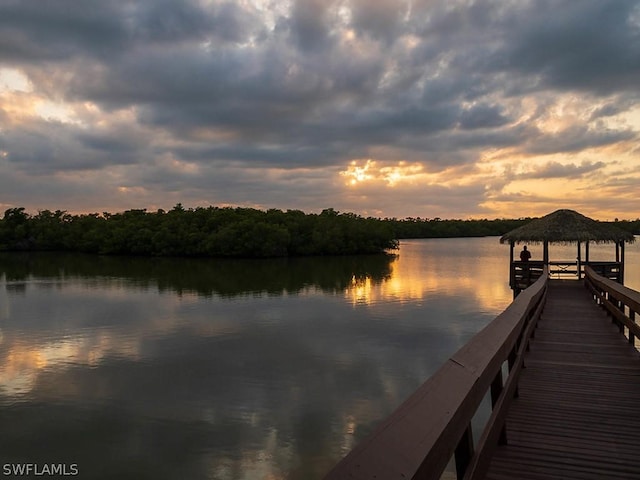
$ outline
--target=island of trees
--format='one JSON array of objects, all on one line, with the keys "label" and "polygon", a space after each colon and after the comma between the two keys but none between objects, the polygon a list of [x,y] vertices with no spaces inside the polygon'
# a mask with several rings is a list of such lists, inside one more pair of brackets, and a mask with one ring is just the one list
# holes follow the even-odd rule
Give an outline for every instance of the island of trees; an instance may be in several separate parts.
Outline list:
[{"label": "island of trees", "polygon": [[[308,214],[298,210],[260,210],[248,208],[214,207],[185,208],[180,203],[170,210],[150,212],[145,209],[136,209],[113,214],[107,212],[75,215],[62,211],[43,210],[31,216],[21,207],[7,209],[0,223],[0,251],[69,251],[112,255],[246,257],[271,257],[323,255],[374,254],[396,249],[399,239],[487,236],[501,235],[531,220],[531,218],[485,220],[453,220],[410,218],[405,219],[364,217],[351,213],[341,213],[331,208],[323,210],[320,214]],[[636,234],[640,229],[640,220],[616,222],[618,226]]]},{"label": "island of trees", "polygon": [[24,208],[7,209],[0,224],[0,250],[69,251],[118,255],[246,257],[268,257],[378,253],[398,247],[392,224],[375,218],[365,218],[349,213],[341,213],[329,208],[318,214],[307,214],[298,210],[281,211],[273,209],[265,211],[248,208],[223,208],[215,207],[188,209],[179,204],[169,211],[149,212],[145,209],[131,210],[114,214],[109,213],[73,215],[63,211],[43,210],[34,215],[27,214]]}]

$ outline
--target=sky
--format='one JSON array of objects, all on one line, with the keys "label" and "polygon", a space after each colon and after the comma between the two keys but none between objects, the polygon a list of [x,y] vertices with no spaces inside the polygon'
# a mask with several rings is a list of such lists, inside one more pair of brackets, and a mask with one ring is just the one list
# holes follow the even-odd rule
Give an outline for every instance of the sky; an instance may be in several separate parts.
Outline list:
[{"label": "sky", "polygon": [[329,208],[377,217],[512,218],[541,215],[566,207],[601,220],[640,218],[640,15],[640,0],[228,0],[0,0],[0,211],[20,205],[32,213],[45,209],[83,213],[145,208],[233,206],[303,210],[310,213]]}]

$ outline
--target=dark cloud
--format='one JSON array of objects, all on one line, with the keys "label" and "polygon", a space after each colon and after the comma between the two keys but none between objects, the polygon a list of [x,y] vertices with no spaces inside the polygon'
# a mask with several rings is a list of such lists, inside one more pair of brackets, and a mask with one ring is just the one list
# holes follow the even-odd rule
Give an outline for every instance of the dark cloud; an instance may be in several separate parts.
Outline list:
[{"label": "dark cloud", "polygon": [[460,126],[464,129],[473,129],[499,127],[509,123],[509,119],[503,115],[501,106],[491,105],[478,105],[462,111],[460,118]]},{"label": "dark cloud", "polygon": [[195,2],[187,0],[161,0],[153,2],[142,3],[136,8],[134,38],[138,43],[149,42],[169,43],[195,41],[217,41],[223,43],[230,42],[239,43],[248,40],[258,26],[256,19],[248,12],[238,5],[232,2],[226,2],[205,7]]},{"label": "dark cloud", "polygon": [[108,166],[135,164],[142,161],[144,146],[140,139],[124,133],[119,138],[114,132],[90,133],[74,129],[63,123],[42,121],[22,128],[15,128],[5,133],[0,131],[0,149],[8,152],[6,159],[11,167],[16,170],[33,174],[51,174],[67,171],[99,170]]},{"label": "dark cloud", "polygon": [[262,26],[255,14],[230,1],[207,6],[195,0],[162,0],[146,2],[87,0],[80,6],[74,0],[59,0],[47,2],[9,0],[0,5],[0,57],[16,63],[47,60],[61,62],[73,57],[96,57],[107,64],[122,54],[130,53],[136,49],[190,42],[208,42],[214,45],[227,42],[238,43],[246,41],[253,35],[259,35]]},{"label": "dark cloud", "polygon": [[133,132],[126,130],[121,127],[117,127],[109,130],[99,131],[79,131],[75,137],[80,143],[84,147],[91,150],[108,152],[118,156],[139,152],[148,146],[144,139],[139,132]]},{"label": "dark cloud", "polygon": [[493,61],[503,69],[540,77],[540,88],[578,89],[604,95],[619,91],[637,91],[638,85],[636,79],[640,73],[640,29],[637,18],[638,2],[626,0],[616,1],[585,0],[579,3],[568,1],[551,1],[529,2],[530,8],[523,10],[510,31],[509,43],[493,56]]},{"label": "dark cloud", "polygon": [[596,162],[584,161],[579,164],[569,163],[571,164],[562,164],[558,162],[548,162],[525,176],[529,178],[576,178],[595,171],[603,169],[607,165],[601,161]]},{"label": "dark cloud", "polygon": [[585,126],[576,125],[552,134],[541,133],[527,139],[528,145],[524,148],[527,152],[535,154],[546,154],[579,152],[591,148],[605,146],[627,141],[637,138],[638,134],[630,130],[613,130],[602,128],[595,130]]},{"label": "dark cloud", "polygon": [[615,116],[619,114],[627,111],[635,105],[636,101],[632,98],[626,98],[618,98],[599,107],[595,109],[591,115],[590,120],[595,120],[600,118],[609,117]]},{"label": "dark cloud", "polygon": [[331,5],[335,1],[329,0],[294,0],[289,21],[289,26],[292,38],[297,46],[304,52],[309,52],[326,48],[330,41],[330,23],[329,12]]},{"label": "dark cloud", "polygon": [[378,0],[374,1],[364,0],[351,0],[352,24],[355,30],[361,35],[365,35],[377,40],[384,40],[388,45],[396,40],[398,36],[404,33],[403,18],[406,14],[409,7],[408,2],[404,1],[390,0]]},{"label": "dark cloud", "polygon": [[57,0],[49,2],[6,0],[0,6],[0,58],[16,63],[46,61],[64,61],[74,56],[97,55],[106,58],[116,54],[129,43],[130,35],[123,21],[127,2],[89,0],[80,5],[72,0]]}]

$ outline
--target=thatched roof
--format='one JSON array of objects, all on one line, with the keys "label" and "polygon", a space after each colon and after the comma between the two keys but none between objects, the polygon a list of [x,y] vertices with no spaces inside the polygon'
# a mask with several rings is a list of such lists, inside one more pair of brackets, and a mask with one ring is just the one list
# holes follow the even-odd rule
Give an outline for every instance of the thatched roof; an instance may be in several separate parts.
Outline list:
[{"label": "thatched roof", "polygon": [[546,241],[550,243],[574,243],[588,241],[599,243],[612,243],[623,241],[631,243],[635,240],[632,234],[613,225],[593,220],[573,210],[562,209],[549,214],[544,217],[534,220],[529,223],[507,233],[500,238],[501,243],[511,242],[520,243],[524,242],[533,243],[538,243]]}]

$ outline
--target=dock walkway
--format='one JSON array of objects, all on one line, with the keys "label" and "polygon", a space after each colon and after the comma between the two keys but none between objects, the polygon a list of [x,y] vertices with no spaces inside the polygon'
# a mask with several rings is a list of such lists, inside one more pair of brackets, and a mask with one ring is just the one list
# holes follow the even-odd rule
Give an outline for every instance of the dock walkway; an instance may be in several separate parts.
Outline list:
[{"label": "dock walkway", "polygon": [[486,478],[490,480],[505,480],[509,479],[540,480],[640,479],[640,414],[640,355],[593,300],[582,282],[567,280],[550,280],[546,305],[524,359],[525,368],[521,372],[518,384],[519,395],[510,406],[506,421],[507,444],[496,447]]}]

